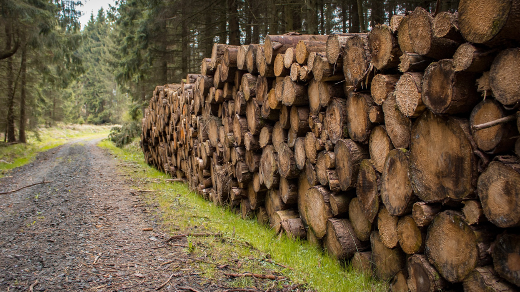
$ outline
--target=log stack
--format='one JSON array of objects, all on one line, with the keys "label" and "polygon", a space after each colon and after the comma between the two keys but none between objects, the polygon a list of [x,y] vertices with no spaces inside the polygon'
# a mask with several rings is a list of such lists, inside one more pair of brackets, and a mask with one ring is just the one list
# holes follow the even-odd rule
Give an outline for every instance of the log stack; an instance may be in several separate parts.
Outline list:
[{"label": "log stack", "polygon": [[351,262],[354,268],[390,282],[392,291],[436,291],[440,290],[491,291],[518,291],[520,286],[520,152],[518,104],[520,100],[520,53],[518,31],[520,1],[491,1],[461,0],[458,13],[443,12],[434,16],[420,7],[408,14],[393,16],[391,26],[378,25],[369,34],[345,34],[318,36],[292,34],[267,36],[265,43],[239,46],[215,44],[212,56],[202,61],[200,74],[189,74],[181,84],[157,86],[143,118],[142,148],[147,162],[177,178],[186,179],[191,189],[218,205],[230,205],[245,218],[253,217],[292,238],[305,238],[338,259]]}]

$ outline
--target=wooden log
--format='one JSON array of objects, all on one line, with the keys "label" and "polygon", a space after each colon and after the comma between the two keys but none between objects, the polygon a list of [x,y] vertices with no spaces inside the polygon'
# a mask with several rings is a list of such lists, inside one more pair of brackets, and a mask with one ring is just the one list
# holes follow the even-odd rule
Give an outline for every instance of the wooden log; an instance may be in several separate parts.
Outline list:
[{"label": "wooden log", "polygon": [[320,152],[319,152],[316,159],[316,170],[318,181],[319,181],[321,185],[328,185],[328,170],[331,169],[335,169],[335,157],[334,152],[331,152],[324,150]]},{"label": "wooden log", "polygon": [[313,80],[309,83],[308,90],[309,103],[310,115],[316,115],[320,112],[322,108],[328,107],[333,97],[339,98],[343,98],[345,96],[343,88],[340,84],[336,84],[327,82],[320,82]]},{"label": "wooden log", "polygon": [[408,292],[409,290],[407,282],[407,274],[406,270],[401,270],[394,276],[390,283],[389,288],[391,292]]},{"label": "wooden log", "polygon": [[356,252],[361,251],[366,249],[367,245],[363,243],[353,235],[353,227],[347,219],[341,219],[331,218],[327,220],[327,231],[324,240],[324,246],[330,255],[339,260],[347,260],[352,258]]},{"label": "wooden log", "polygon": [[428,226],[435,217],[441,210],[441,204],[430,204],[423,202],[417,202],[413,204],[412,213],[412,217],[416,223],[418,227],[423,227]]},{"label": "wooden log", "polygon": [[256,61],[256,58],[258,47],[262,46],[258,44],[250,44],[247,51],[246,56],[246,61],[245,59],[247,71],[252,74],[256,74],[258,73],[258,69]]},{"label": "wooden log", "polygon": [[243,138],[248,129],[247,120],[247,118],[239,115],[235,115],[233,122],[233,132],[237,145],[243,145]]},{"label": "wooden log", "polygon": [[330,192],[327,188],[320,186],[314,186],[307,191],[302,199],[303,208],[299,208],[300,213],[305,222],[307,223],[314,233],[318,238],[322,238],[326,235],[327,231],[327,223],[328,219],[332,218],[332,214],[329,202]]},{"label": "wooden log", "polygon": [[247,70],[246,63],[246,59],[247,51],[249,47],[249,45],[241,45],[237,53],[237,68],[240,70]]},{"label": "wooden log", "polygon": [[297,44],[295,48],[296,61],[301,65],[306,64],[310,53],[313,52],[325,52],[326,48],[326,41],[328,36],[322,35],[315,35],[312,39],[306,40],[300,40]]},{"label": "wooden log", "polygon": [[499,291],[510,292],[517,291],[517,289],[499,276],[495,271],[492,266],[476,267],[465,279],[463,283],[464,291],[484,291],[501,292]]},{"label": "wooden log", "polygon": [[283,177],[280,178],[280,182],[279,189],[281,198],[284,203],[288,205],[293,205],[297,203],[298,197],[298,185],[296,180],[289,180]]},{"label": "wooden log", "polygon": [[281,148],[282,143],[286,143],[287,141],[287,130],[283,129],[280,122],[276,122],[273,128],[272,135],[272,143],[276,152],[279,152]]},{"label": "wooden log", "polygon": [[294,152],[295,157],[296,165],[299,170],[303,170],[305,166],[306,157],[305,146],[305,138],[301,137],[297,137],[295,141]]},{"label": "wooden log", "polygon": [[372,261],[374,264],[374,275],[379,279],[385,281],[392,279],[397,273],[405,267],[405,256],[399,248],[389,249],[383,244],[377,231],[373,231],[370,236],[370,240],[372,252]]},{"label": "wooden log", "polygon": [[511,283],[519,287],[520,287],[520,236],[517,234],[500,234],[497,238],[494,244],[493,251],[492,250],[493,263],[495,270],[499,275]]},{"label": "wooden log", "polygon": [[225,49],[226,49],[227,45],[225,44],[220,44],[214,43],[216,44],[213,44],[211,56],[210,68],[213,69],[217,69],[217,65],[219,65],[223,57]]},{"label": "wooden log", "polygon": [[441,275],[450,282],[461,282],[476,267],[478,259],[478,251],[475,233],[464,221],[461,213],[451,210],[447,210],[437,215],[429,227],[426,239],[425,252],[429,260]]},{"label": "wooden log", "polygon": [[409,72],[403,74],[399,79],[396,85],[395,92],[396,101],[400,111],[407,117],[419,117],[426,108],[422,100],[422,86],[423,74],[416,72]]},{"label": "wooden log", "polygon": [[269,145],[263,148],[260,164],[260,175],[265,186],[269,189],[275,188],[279,186],[278,160],[277,153],[272,145]]},{"label": "wooden log", "polygon": [[263,148],[267,146],[269,144],[271,144],[272,138],[273,127],[270,125],[265,125],[261,130],[259,137],[259,144],[261,148]]},{"label": "wooden log", "polygon": [[493,61],[497,54],[497,50],[492,50],[486,49],[470,43],[465,43],[460,45],[454,55],[453,58],[454,71],[481,72],[488,71],[490,68]]},{"label": "wooden log", "polygon": [[399,25],[397,31],[397,35],[399,46],[403,54],[407,52],[414,52],[413,45],[411,41],[410,34],[410,24],[409,26],[410,21],[410,17],[411,16],[407,15],[400,20]]},{"label": "wooden log", "polygon": [[297,45],[298,41],[306,39],[312,39],[314,35],[303,35],[292,33],[281,35],[267,35],[265,39],[264,46],[264,51],[266,58],[267,64],[271,64],[272,61],[274,61],[275,56],[279,54],[283,54],[289,48],[293,48]]},{"label": "wooden log", "polygon": [[373,273],[372,255],[370,251],[367,251],[363,252],[356,252],[352,258],[351,261],[352,268],[356,271],[371,276]]},{"label": "wooden log", "polygon": [[341,217],[347,213],[348,211],[351,200],[355,197],[355,193],[354,191],[351,191],[347,192],[342,192],[334,193],[336,192],[331,193],[329,201],[330,203],[333,216],[337,217]]},{"label": "wooden log", "polygon": [[284,61],[285,55],[283,54],[278,54],[275,59],[274,62],[273,67],[274,65],[274,72],[275,76],[279,77],[283,77],[287,76],[290,72],[290,70],[286,68],[285,69]]},{"label": "wooden log", "polygon": [[246,115],[247,107],[247,103],[245,99],[244,95],[242,91],[238,91],[234,100],[235,110],[235,114],[237,115],[244,116]]},{"label": "wooden log", "polygon": [[294,158],[294,153],[289,146],[285,143],[281,143],[279,147],[278,156],[278,163],[280,176],[284,178],[289,179],[297,178],[299,175],[299,171],[296,165],[295,156]]},{"label": "wooden log", "polygon": [[366,217],[368,221],[373,222],[378,213],[380,197],[379,194],[381,184],[380,178],[380,174],[376,172],[373,163],[368,159],[364,159],[366,160],[361,161],[359,168],[359,172],[356,185],[356,193],[359,200],[361,208]]},{"label": "wooden log", "polygon": [[386,208],[382,206],[378,214],[378,219],[377,223],[379,235],[384,245],[389,248],[393,248],[396,247],[399,241],[398,234],[398,225],[399,217],[391,215]]},{"label": "wooden log", "polygon": [[340,139],[336,144],[334,150],[336,161],[336,168],[341,189],[341,190],[346,191],[351,188],[354,188],[356,184],[360,165],[362,160],[368,158],[368,152],[359,144],[349,139]]},{"label": "wooden log", "polygon": [[396,216],[401,216],[410,212],[414,201],[412,186],[409,177],[409,154],[407,150],[401,148],[392,150],[387,155],[382,172],[381,183],[381,198],[383,203],[390,214]]},{"label": "wooden log", "polygon": [[315,164],[312,163],[307,159],[305,166],[305,174],[307,178],[309,185],[313,186],[318,184],[318,182],[315,168]]},{"label": "wooden log", "polygon": [[369,82],[371,78],[367,77],[373,72],[370,68],[371,57],[367,39],[367,36],[356,35],[346,41],[345,52],[343,56],[343,73],[346,81],[345,86],[353,89],[368,88]]},{"label": "wooden log", "polygon": [[500,45],[509,42],[506,40],[520,40],[520,33],[518,30],[518,20],[520,16],[519,2],[515,1],[475,1],[463,0],[459,2],[458,13],[458,22],[462,36],[468,41],[474,43],[480,43],[488,45]]},{"label": "wooden log", "polygon": [[414,220],[411,216],[404,216],[399,219],[397,226],[397,234],[400,246],[403,251],[407,254],[414,254],[423,252],[424,248],[424,235],[417,225]]},{"label": "wooden log", "polygon": [[211,58],[204,58],[201,63],[201,74],[205,76],[210,76],[214,74],[214,70],[211,66]]},{"label": "wooden log", "polygon": [[248,185],[247,191],[247,195],[249,202],[251,210],[256,210],[261,206],[264,204],[267,193],[265,189],[261,189],[255,192],[254,179],[252,183],[251,181]]},{"label": "wooden log", "polygon": [[307,107],[299,107],[293,106],[292,108],[291,106],[290,117],[290,128],[295,132],[297,136],[304,136],[310,129],[308,122],[309,112],[309,108]]},{"label": "wooden log", "polygon": [[505,105],[516,105],[520,99],[520,90],[518,86],[518,80],[520,80],[520,48],[510,48],[502,51],[493,61],[490,72],[490,86],[496,99],[501,103]]},{"label": "wooden log", "polygon": [[426,70],[423,78],[422,99],[425,105],[433,112],[439,114],[455,114],[469,112],[478,103],[479,99],[475,86],[476,76],[468,72],[455,72],[453,68],[453,60],[446,59],[436,62],[430,64]]},{"label": "wooden log", "polygon": [[381,106],[390,93],[394,92],[396,84],[399,80],[400,76],[398,75],[390,75],[378,74],[372,79],[371,88],[371,94],[375,103]]},{"label": "wooden log", "polygon": [[415,53],[436,59],[442,59],[451,58],[455,52],[459,44],[459,42],[446,38],[439,38],[434,36],[433,29],[433,18],[431,14],[422,7],[417,7],[409,16],[408,23],[409,35],[413,50]]},{"label": "wooden log", "polygon": [[440,201],[446,198],[461,199],[475,191],[476,167],[472,146],[466,135],[461,123],[453,118],[447,118],[435,115],[427,110],[414,124],[412,130],[410,152],[410,177],[415,194],[422,200],[426,202],[433,202]]},{"label": "wooden log", "polygon": [[410,143],[412,123],[410,119],[403,114],[399,109],[397,104],[396,99],[394,94],[390,94],[383,104],[382,108],[384,115],[385,128],[395,148],[408,148]]},{"label": "wooden log", "polygon": [[346,133],[348,119],[347,116],[347,100],[340,98],[332,98],[332,100],[327,108],[326,112],[325,123],[325,128],[332,143],[336,143],[340,139],[347,138],[349,133]]},{"label": "wooden log", "polygon": [[370,157],[373,163],[376,170],[381,173],[385,167],[385,161],[389,152],[394,148],[384,126],[376,126],[371,132],[369,140],[369,149]]},{"label": "wooden log", "polygon": [[400,63],[398,67],[399,71],[404,73],[407,72],[420,72],[425,70],[434,59],[414,53],[410,52],[404,52],[400,58]]},{"label": "wooden log", "polygon": [[476,130],[473,126],[482,124],[500,119],[506,117],[503,107],[498,102],[493,99],[486,99],[475,106],[470,115],[470,123],[472,127],[472,136],[478,148],[485,152],[498,153],[508,151],[513,148],[514,141],[514,137],[518,135],[517,128],[513,123],[505,123],[496,125],[492,127],[480,130]]},{"label": "wooden log", "polygon": [[218,141],[219,143],[218,138],[219,128],[222,127],[222,120],[217,118],[213,118],[208,121],[207,127],[208,125],[208,134],[209,140],[212,146],[213,147],[217,147]]},{"label": "wooden log", "polygon": [[252,173],[258,172],[260,164],[261,155],[253,151],[246,151],[245,158],[245,162],[248,167],[249,171]]},{"label": "wooden log", "polygon": [[256,61],[256,65],[258,69],[259,74],[263,77],[275,77],[274,70],[274,66],[271,64],[267,64],[264,50],[263,46],[259,46],[258,48],[257,46]]},{"label": "wooden log", "polygon": [[378,107],[374,102],[370,95],[362,93],[356,92],[350,92],[346,102],[347,114],[347,125],[349,137],[353,140],[357,142],[363,143],[368,142],[370,132],[374,125],[370,120],[369,113],[373,107]]},{"label": "wooden log", "polygon": [[251,98],[247,103],[246,114],[247,124],[247,128],[253,135],[257,135],[260,134],[262,128],[265,126],[266,122],[261,116],[261,110],[260,105],[257,100],[256,98]]},{"label": "wooden log", "polygon": [[[313,75],[311,71],[312,70],[309,70],[308,66],[300,66],[298,72],[298,80],[302,82],[307,82],[312,80],[313,79]],[[293,79],[293,77],[291,74],[291,78]]]},{"label": "wooden log", "polygon": [[338,81],[344,79],[344,75],[342,71],[342,66],[340,67],[329,63],[325,56],[320,56],[322,55],[317,54],[314,60],[312,73],[313,71],[314,80],[319,81]]},{"label": "wooden log", "polygon": [[368,36],[368,44],[370,48],[372,58],[371,62],[376,69],[381,70],[391,69],[397,67],[399,63],[399,58],[402,54],[395,34],[388,25],[376,25],[371,31]]},{"label": "wooden log", "polygon": [[423,291],[427,292],[444,291],[444,289],[447,285],[447,283],[439,274],[434,267],[430,264],[425,256],[421,254],[415,254],[408,258],[407,263],[407,269],[409,277],[407,282],[409,288],[411,292],[418,292]]},{"label": "wooden log", "polygon": [[237,65],[237,61],[238,53],[240,46],[229,45],[225,48],[222,61],[226,66],[231,67],[236,67]]},{"label": "wooden log", "polygon": [[289,74],[286,75],[290,75],[291,80],[295,82],[301,81],[299,77],[299,71],[301,67],[300,64],[296,63],[293,63],[290,68],[289,70],[290,70]]},{"label": "wooden log", "polygon": [[278,120],[281,127],[282,128],[286,130],[290,129],[291,128],[290,121],[290,113],[292,109],[292,107],[291,107],[283,105],[281,107],[279,118],[279,120]]},{"label": "wooden log", "polygon": [[258,135],[254,135],[250,132],[248,132],[244,134],[244,145],[246,150],[249,151],[256,151],[260,149],[261,148],[259,142],[259,137]]},{"label": "wooden log", "polygon": [[359,201],[357,197],[354,197],[350,202],[348,212],[350,221],[352,226],[353,232],[358,239],[362,241],[366,241],[370,239],[370,235],[372,230],[372,223],[367,219],[362,210]]},{"label": "wooden log", "polygon": [[497,226],[503,228],[520,226],[520,210],[518,207],[520,204],[520,193],[519,189],[520,183],[520,176],[518,159],[511,158],[510,161],[495,161],[491,162],[485,172],[478,178],[478,195],[480,199],[484,213],[489,221]]},{"label": "wooden log", "polygon": [[253,209],[251,209],[251,207],[247,198],[245,198],[241,200],[240,208],[241,218],[245,220],[250,219],[253,215]]},{"label": "wooden log", "polygon": [[332,34],[328,35],[326,42],[326,48],[325,50],[327,59],[330,64],[337,64],[344,51],[344,48],[347,40],[358,34],[352,33],[344,33],[340,34]]},{"label": "wooden log", "polygon": [[261,206],[256,209],[256,214],[257,222],[261,225],[269,225],[269,217],[264,207]]},{"label": "wooden log", "polygon": [[[294,219],[298,218],[298,213],[294,210],[282,210],[274,211],[274,213],[270,214],[269,213],[267,206],[266,210],[269,216],[269,224],[272,229],[274,229],[277,234],[283,231],[283,229],[282,222],[290,219]],[[266,205],[269,201],[270,200],[266,200]]]},{"label": "wooden log", "polygon": [[317,154],[318,151],[316,147],[316,142],[317,138],[313,132],[308,132],[305,137],[304,145],[305,149],[305,153],[307,158],[310,162],[311,163],[316,164]]},{"label": "wooden log", "polygon": [[307,237],[307,232],[303,223],[302,219],[298,217],[294,218],[287,218],[281,219],[282,228],[289,237],[289,238],[296,239],[302,239]]},{"label": "wooden log", "polygon": [[252,74],[248,73],[247,73],[242,76],[241,83],[241,88],[244,95],[245,100],[247,101],[251,98],[256,96],[256,89],[257,81],[258,77]]},{"label": "wooden log", "polygon": [[236,163],[236,167],[235,176],[240,183],[246,183],[250,181],[251,181],[253,176],[251,172],[249,172],[249,168],[247,164],[243,161],[239,161]]},{"label": "wooden log", "polygon": [[462,209],[462,211],[464,215],[464,219],[468,225],[474,225],[480,223],[486,222],[487,220],[484,215],[483,210],[481,204],[478,200],[465,200],[467,201],[463,201],[464,206]]},{"label": "wooden log", "polygon": [[390,24],[389,26],[392,32],[396,33],[398,30],[400,24],[403,19],[404,19],[405,15],[403,14],[396,14],[392,16],[390,20]]},{"label": "wooden log", "polygon": [[283,83],[283,94],[282,101],[284,105],[289,106],[299,106],[308,105],[309,101],[307,89],[303,84],[299,84],[291,80],[290,76],[285,76]]},{"label": "wooden log", "polygon": [[433,25],[433,36],[439,38],[444,38],[456,41],[456,42],[460,43],[465,42],[460,32],[458,24],[458,12],[452,13],[448,11],[444,11],[439,13],[434,16]]}]

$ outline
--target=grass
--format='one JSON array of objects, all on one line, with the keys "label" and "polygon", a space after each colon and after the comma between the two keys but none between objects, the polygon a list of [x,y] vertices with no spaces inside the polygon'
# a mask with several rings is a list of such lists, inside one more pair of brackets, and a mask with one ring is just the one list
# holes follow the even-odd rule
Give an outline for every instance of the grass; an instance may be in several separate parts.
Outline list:
[{"label": "grass", "polygon": [[[154,191],[145,193],[148,203],[158,206],[163,228],[173,233],[208,232],[223,234],[221,241],[210,238],[193,237],[188,239],[187,253],[208,258],[214,263],[238,265],[240,271],[281,274],[288,277],[296,284],[306,283],[309,288],[319,291],[388,291],[387,283],[378,282],[362,274],[352,271],[351,267],[339,262],[305,241],[295,241],[285,236],[279,236],[271,229],[257,223],[255,219],[244,220],[231,209],[214,205],[188,189],[187,184],[164,182],[169,176],[147,165],[144,161],[142,153],[136,142],[129,145],[122,149],[115,147],[113,143],[105,140],[98,145],[109,150],[125,165],[122,170],[130,175],[134,181],[140,182],[139,188]],[[199,267],[207,278],[223,277],[220,271],[213,265],[201,264]],[[253,285],[254,280],[250,278],[235,278],[233,285],[244,287]]]},{"label": "grass", "polygon": [[41,128],[36,131],[27,133],[27,143],[9,144],[0,142],[0,177],[4,176],[8,170],[19,167],[31,162],[35,158],[38,153],[60,146],[73,139],[80,138],[99,138],[107,136],[110,130],[111,126],[77,125],[60,125],[49,128]]}]

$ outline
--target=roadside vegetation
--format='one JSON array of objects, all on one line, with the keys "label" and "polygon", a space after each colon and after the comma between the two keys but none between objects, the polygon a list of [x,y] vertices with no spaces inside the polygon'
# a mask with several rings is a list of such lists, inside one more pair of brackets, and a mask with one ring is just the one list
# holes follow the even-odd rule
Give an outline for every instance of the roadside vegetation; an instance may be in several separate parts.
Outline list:
[{"label": "roadside vegetation", "polygon": [[[225,277],[221,268],[225,266],[237,273],[255,273],[289,277],[293,283],[300,284],[307,283],[307,287],[299,287],[320,291],[387,291],[387,284],[376,281],[354,271],[350,267],[333,259],[316,247],[305,241],[295,241],[283,235],[278,235],[268,227],[261,225],[254,219],[244,220],[233,209],[216,206],[189,190],[187,184],[168,181],[169,176],[149,166],[145,163],[137,140],[121,148],[116,147],[112,141],[104,140],[98,145],[109,150],[121,163],[121,171],[134,183],[134,187],[144,196],[147,203],[157,207],[157,213],[163,228],[172,234],[182,234],[199,233],[216,234],[220,236],[198,236],[188,237],[188,244],[185,248],[186,252],[205,259],[195,263],[194,269],[201,271],[209,280]],[[235,279],[237,287],[245,287],[253,285],[254,278],[236,277]],[[284,286],[284,281],[268,282],[272,285]],[[265,289],[273,288],[266,285]]]},{"label": "roadside vegetation", "polygon": [[34,159],[38,153],[60,146],[73,139],[84,138],[102,138],[108,135],[111,126],[77,125],[70,125],[58,124],[57,126],[46,128],[42,128],[27,133],[27,143],[8,143],[0,142],[0,177],[4,176],[8,170],[30,163]]}]

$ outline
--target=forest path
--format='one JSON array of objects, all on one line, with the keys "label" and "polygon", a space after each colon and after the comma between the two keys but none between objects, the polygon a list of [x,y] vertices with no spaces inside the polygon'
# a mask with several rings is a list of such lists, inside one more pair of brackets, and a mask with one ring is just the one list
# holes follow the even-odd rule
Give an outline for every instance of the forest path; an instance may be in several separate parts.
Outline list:
[{"label": "forest path", "polygon": [[97,140],[77,140],[38,155],[34,162],[11,171],[8,176],[0,179],[0,193],[43,181],[50,182],[33,186],[5,195],[0,195],[0,291],[156,291],[159,287],[161,291],[222,291],[221,287],[202,283],[203,278],[189,269],[185,248],[166,245],[167,235],[156,228],[154,216],[147,210],[151,208],[131,187],[131,183],[117,172],[117,162],[108,152],[96,146]]}]

